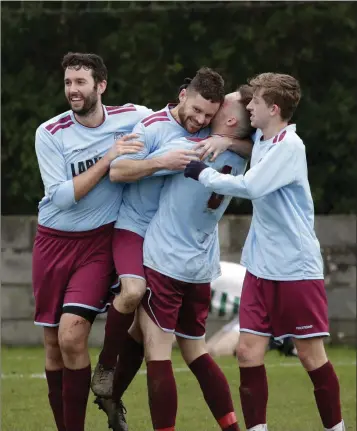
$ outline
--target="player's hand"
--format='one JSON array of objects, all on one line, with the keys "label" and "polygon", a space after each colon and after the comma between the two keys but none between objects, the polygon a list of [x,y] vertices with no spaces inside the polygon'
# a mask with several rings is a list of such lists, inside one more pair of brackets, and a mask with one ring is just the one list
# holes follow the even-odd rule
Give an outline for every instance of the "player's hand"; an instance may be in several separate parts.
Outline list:
[{"label": "player's hand", "polygon": [[186,167],[184,171],[184,176],[198,181],[199,176],[202,171],[207,168],[208,168],[208,165],[207,165],[201,161],[191,161]]},{"label": "player's hand", "polygon": [[161,161],[163,165],[163,168],[168,169],[173,171],[177,171],[184,170],[187,165],[193,160],[199,160],[199,156],[197,151],[193,150],[183,149],[179,149],[177,150],[173,150],[168,152],[162,156],[160,156]]},{"label": "player's hand", "polygon": [[144,148],[144,144],[142,142],[135,140],[140,135],[134,134],[125,135],[116,141],[106,154],[110,162],[122,155],[127,154],[131,154],[136,153],[140,151]]},{"label": "player's hand", "polygon": [[229,148],[232,143],[232,139],[228,137],[216,136],[212,136],[196,144],[194,148],[196,151],[200,151],[201,154],[199,159],[204,160],[210,156],[209,160],[212,162],[215,161],[218,156]]}]

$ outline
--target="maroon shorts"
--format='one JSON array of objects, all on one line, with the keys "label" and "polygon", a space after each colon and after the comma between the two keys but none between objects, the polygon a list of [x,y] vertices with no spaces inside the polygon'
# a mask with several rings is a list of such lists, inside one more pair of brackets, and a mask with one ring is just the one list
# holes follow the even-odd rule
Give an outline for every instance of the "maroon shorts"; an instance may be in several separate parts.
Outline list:
[{"label": "maroon shorts", "polygon": [[114,229],[113,244],[113,254],[116,271],[120,278],[127,277],[140,278],[145,280],[145,276],[143,264],[143,246],[144,238],[141,236],[131,231],[123,229]]},{"label": "maroon shorts", "polygon": [[266,336],[272,336],[276,339],[282,339],[286,337],[301,338],[306,338],[329,335],[327,299],[323,280],[276,281],[258,278],[247,271],[244,281],[241,297],[239,315],[240,331]]},{"label": "maroon shorts", "polygon": [[78,309],[91,315],[105,311],[111,285],[115,280],[115,273],[112,255],[112,247],[113,223],[85,232],[65,232],[49,228],[38,226],[33,249],[33,287],[35,299],[35,324],[46,326],[58,326],[62,312],[70,312],[75,314]]},{"label": "maroon shorts", "polygon": [[143,307],[152,320],[156,324],[165,332],[171,332],[183,338],[196,339],[204,338],[205,334],[205,325],[209,310],[211,290],[209,283],[194,284],[176,280],[147,267],[145,267],[145,272],[147,283],[147,290],[142,302]]}]

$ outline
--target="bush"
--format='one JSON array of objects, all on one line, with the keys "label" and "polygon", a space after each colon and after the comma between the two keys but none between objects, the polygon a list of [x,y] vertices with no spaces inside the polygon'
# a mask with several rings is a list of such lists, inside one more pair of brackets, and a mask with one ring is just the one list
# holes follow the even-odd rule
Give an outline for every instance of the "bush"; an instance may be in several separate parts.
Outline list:
[{"label": "bush", "polygon": [[[204,3],[188,2],[152,3],[92,2],[3,2],[2,13],[2,176],[3,214],[35,214],[43,192],[34,149],[34,133],[39,124],[57,114],[68,109],[63,93],[63,74],[60,64],[63,55],[69,51],[89,51],[98,53],[104,58],[109,70],[109,81],[104,103],[113,104],[136,103],[159,109],[169,101],[174,101],[178,87],[185,76],[192,76],[199,67],[206,65],[217,69],[223,74],[229,91],[252,75],[269,70],[293,74],[302,82],[303,98],[297,113],[298,132],[304,140],[307,148],[310,180],[317,213],[349,213],[355,210],[354,190],[356,182],[355,155],[352,149],[357,137],[356,123],[353,112],[356,107],[356,75],[354,66],[356,57],[356,26],[357,6],[354,2],[330,3],[254,3]],[[241,206],[231,205],[230,211],[250,211],[250,203]]]}]

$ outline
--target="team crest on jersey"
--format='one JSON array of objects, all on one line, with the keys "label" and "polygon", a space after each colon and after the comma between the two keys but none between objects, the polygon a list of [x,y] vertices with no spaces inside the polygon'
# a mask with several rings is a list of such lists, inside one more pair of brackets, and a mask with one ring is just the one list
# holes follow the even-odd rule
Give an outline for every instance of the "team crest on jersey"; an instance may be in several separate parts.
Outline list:
[{"label": "team crest on jersey", "polygon": [[116,141],[125,135],[125,133],[123,132],[115,132],[114,135],[114,141]]}]

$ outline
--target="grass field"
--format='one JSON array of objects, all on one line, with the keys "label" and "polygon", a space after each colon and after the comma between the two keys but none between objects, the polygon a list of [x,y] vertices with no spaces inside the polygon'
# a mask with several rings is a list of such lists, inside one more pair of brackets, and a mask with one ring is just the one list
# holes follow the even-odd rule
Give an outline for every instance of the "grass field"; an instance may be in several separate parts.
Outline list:
[{"label": "grass field", "polygon": [[[47,386],[43,376],[43,351],[39,348],[2,348],[2,431],[51,431],[55,429],[47,398]],[[323,429],[317,411],[310,380],[299,364],[297,359],[281,357],[277,352],[268,352],[267,357],[267,369],[269,385],[268,423],[270,431],[319,431]],[[178,389],[179,401],[177,424],[177,431],[209,431],[219,430],[202,397],[198,384],[181,359],[179,353],[175,351],[173,361]],[[341,384],[341,393],[343,408],[343,414],[348,430],[356,431],[356,350],[348,348],[329,348],[328,352],[330,359],[334,364]],[[123,399],[128,410],[128,420],[130,431],[152,431],[147,401],[146,380],[144,367]],[[222,358],[217,360],[223,369],[230,384],[242,429],[244,429],[239,400],[239,375],[235,358]],[[107,429],[105,415],[94,406],[91,394],[87,414],[86,431],[103,431]],[[91,353],[93,365],[99,350],[93,349]]]}]

